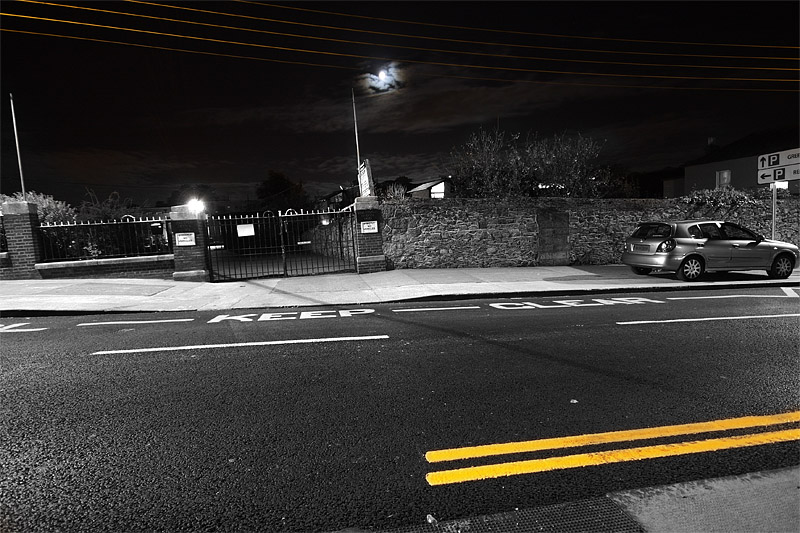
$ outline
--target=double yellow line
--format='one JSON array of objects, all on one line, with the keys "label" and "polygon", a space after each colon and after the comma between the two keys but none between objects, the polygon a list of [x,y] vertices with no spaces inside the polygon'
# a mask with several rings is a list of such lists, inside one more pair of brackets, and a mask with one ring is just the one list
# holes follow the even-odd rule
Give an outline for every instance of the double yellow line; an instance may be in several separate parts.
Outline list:
[{"label": "double yellow line", "polygon": [[[428,473],[425,478],[431,486],[555,470],[707,452],[800,440],[800,427],[772,431],[676,443],[604,451],[447,470]],[[751,416],[696,423],[562,437],[511,443],[497,444],[429,451],[425,456],[428,463],[470,459],[492,456],[650,439],[778,425],[800,422],[800,411],[762,416]]]}]

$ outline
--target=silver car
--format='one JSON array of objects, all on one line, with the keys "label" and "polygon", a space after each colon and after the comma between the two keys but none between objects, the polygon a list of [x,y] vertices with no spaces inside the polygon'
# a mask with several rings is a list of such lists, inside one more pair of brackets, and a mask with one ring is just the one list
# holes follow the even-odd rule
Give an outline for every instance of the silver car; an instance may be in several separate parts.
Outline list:
[{"label": "silver car", "polygon": [[698,281],[706,271],[723,271],[765,269],[770,277],[781,279],[789,277],[800,258],[798,247],[789,243],[772,240],[734,223],[715,220],[689,220],[681,221],[640,223],[626,242],[621,262],[630,266],[636,274],[645,275],[655,270],[674,271],[679,279],[686,281]]}]

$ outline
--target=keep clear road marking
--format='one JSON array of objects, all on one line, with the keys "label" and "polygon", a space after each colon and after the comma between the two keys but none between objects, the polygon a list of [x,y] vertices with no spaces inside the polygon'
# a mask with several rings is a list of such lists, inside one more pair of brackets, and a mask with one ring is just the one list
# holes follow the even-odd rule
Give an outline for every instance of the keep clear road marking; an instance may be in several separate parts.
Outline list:
[{"label": "keep clear road marking", "polygon": [[281,345],[322,343],[335,342],[379,340],[388,339],[389,335],[376,335],[374,336],[346,337],[306,339],[297,339],[274,341],[263,341],[239,343],[231,343],[199,345],[161,347],[118,350],[110,350],[94,352],[90,355],[100,355],[123,354],[155,352],[195,350],[205,349],[228,348]]},{"label": "keep clear road marking", "polygon": [[[426,479],[430,486],[563,469],[690,454],[800,440],[800,427],[759,433],[658,445],[597,452],[463,468],[427,473]],[[431,451],[426,454],[427,462],[435,462],[468,459],[497,455],[576,447],[616,442],[624,442],[709,432],[727,431],[800,422],[800,411],[773,415],[753,416],[696,423],[545,439],[540,440]]]},{"label": "keep clear road marking", "polygon": [[43,331],[49,328],[21,328],[21,326],[25,326],[31,323],[17,323],[15,324],[4,325],[0,324],[0,333],[11,333],[30,332]]},{"label": "keep clear road marking", "polygon": [[86,326],[109,325],[127,325],[146,324],[167,323],[188,322],[196,320],[192,318],[188,318],[186,319],[174,319],[152,320],[130,321],[113,321],[103,322],[81,323],[77,324],[77,326]]},{"label": "keep clear road marking", "polygon": [[780,314],[776,315],[765,315],[743,316],[719,317],[676,319],[640,321],[616,322],[617,325],[629,325],[652,324],[672,323],[691,322],[716,321],[729,320],[765,319],[768,318],[777,318],[800,317],[800,314]]}]

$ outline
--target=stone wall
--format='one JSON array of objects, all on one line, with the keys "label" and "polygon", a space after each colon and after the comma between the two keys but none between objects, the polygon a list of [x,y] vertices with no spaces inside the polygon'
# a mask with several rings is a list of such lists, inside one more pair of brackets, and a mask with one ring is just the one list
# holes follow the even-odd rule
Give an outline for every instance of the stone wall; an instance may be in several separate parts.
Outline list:
[{"label": "stone wall", "polygon": [[[559,264],[608,264],[619,263],[625,239],[639,221],[710,217],[734,221],[770,237],[772,216],[771,200],[758,201],[756,206],[737,209],[696,208],[681,199],[587,199],[541,198],[518,200],[454,199],[387,201],[381,205],[384,250],[389,268],[435,268],[533,266],[555,263],[544,260],[560,256]],[[779,199],[777,210],[776,239],[800,244],[800,200],[797,196]],[[563,231],[567,234],[565,254],[552,253],[553,243],[549,241],[558,237],[558,231],[554,231],[553,222],[564,221]],[[541,230],[547,219],[546,232]]]}]

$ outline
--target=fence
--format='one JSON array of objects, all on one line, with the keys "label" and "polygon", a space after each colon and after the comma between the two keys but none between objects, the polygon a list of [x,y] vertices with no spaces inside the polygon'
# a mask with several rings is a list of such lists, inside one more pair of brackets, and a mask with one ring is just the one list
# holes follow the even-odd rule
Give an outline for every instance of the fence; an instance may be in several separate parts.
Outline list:
[{"label": "fence", "polygon": [[50,262],[110,258],[133,257],[166,254],[172,253],[172,237],[169,219],[157,218],[131,218],[122,221],[42,224],[40,228],[43,251],[43,262]]},{"label": "fence", "polygon": [[8,247],[6,235],[5,231],[4,220],[2,215],[0,215],[0,253],[4,252],[8,252]]}]

